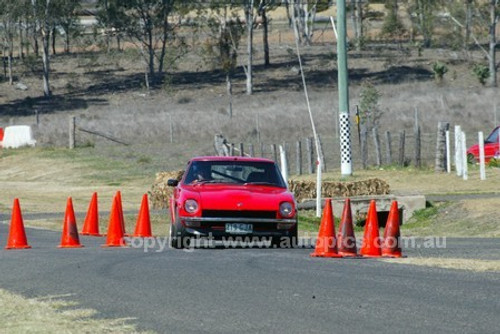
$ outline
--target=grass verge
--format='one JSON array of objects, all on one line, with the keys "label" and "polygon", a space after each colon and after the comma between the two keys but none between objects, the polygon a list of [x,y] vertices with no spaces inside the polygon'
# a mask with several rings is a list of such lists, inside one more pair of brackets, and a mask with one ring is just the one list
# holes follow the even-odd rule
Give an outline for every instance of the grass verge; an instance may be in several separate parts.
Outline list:
[{"label": "grass verge", "polygon": [[61,296],[41,298],[25,298],[7,291],[0,289],[0,322],[2,325],[2,332],[14,334],[21,333],[130,333],[148,333],[146,332],[139,332],[134,325],[130,323],[131,318],[113,319],[105,319],[95,318],[97,311],[90,309],[77,308],[77,304],[73,302],[62,300]]},{"label": "grass verge", "polygon": [[476,272],[500,272],[500,260],[489,260],[469,259],[447,258],[403,258],[399,259],[381,259],[381,261],[391,263],[412,265],[434,267],[449,269],[466,270]]}]

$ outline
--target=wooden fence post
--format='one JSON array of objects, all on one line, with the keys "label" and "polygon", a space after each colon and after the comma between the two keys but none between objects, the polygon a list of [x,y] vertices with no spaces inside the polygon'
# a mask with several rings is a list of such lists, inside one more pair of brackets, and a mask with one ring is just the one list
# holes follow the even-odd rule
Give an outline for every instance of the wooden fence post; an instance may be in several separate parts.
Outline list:
[{"label": "wooden fence post", "polygon": [[35,123],[38,129],[40,123],[39,114],[38,110],[36,108],[34,112],[35,114]]},{"label": "wooden fence post", "polygon": [[405,130],[404,130],[400,132],[399,149],[399,156],[398,163],[400,166],[404,166],[405,162]]},{"label": "wooden fence post", "polygon": [[170,139],[170,143],[173,143],[174,142],[173,125],[172,116],[173,115],[169,114],[169,127]]},{"label": "wooden fence post", "polygon": [[302,175],[302,155],[301,142],[299,139],[296,143],[296,174],[298,175]]},{"label": "wooden fence post", "polygon": [[230,156],[234,156],[235,150],[234,143],[231,143],[230,146],[230,150],[229,154]]},{"label": "wooden fence post", "polygon": [[415,167],[420,168],[421,166],[421,131],[419,126],[415,128]]},{"label": "wooden fence post", "polygon": [[244,147],[243,143],[239,143],[239,146],[240,156],[244,156]]},{"label": "wooden fence post", "polygon": [[321,138],[318,134],[318,138],[319,152],[321,156],[322,166],[322,172],[327,172],[327,168],[326,165],[325,156],[323,151]]},{"label": "wooden fence post", "polygon": [[445,122],[438,122],[437,140],[436,144],[436,148],[435,171],[438,172],[445,172],[446,170],[446,132],[449,128],[449,123]]},{"label": "wooden fence post", "polygon": [[306,152],[307,162],[308,172],[309,174],[313,174],[314,172],[314,160],[313,156],[314,156],[313,150],[312,139],[310,138],[306,138]]},{"label": "wooden fence post", "polygon": [[249,155],[252,157],[254,157],[254,147],[252,143],[250,143],[249,146]]},{"label": "wooden fence post", "polygon": [[69,149],[74,149],[75,147],[75,141],[76,123],[76,117],[74,116],[70,116],[69,119]]},{"label": "wooden fence post", "polygon": [[276,144],[272,144],[271,146],[272,148],[273,160],[276,162],[278,162],[277,153],[277,149]]},{"label": "wooden fence post", "polygon": [[375,126],[372,130],[374,143],[375,147],[376,159],[376,163],[377,167],[380,167],[381,165],[381,160],[382,160],[381,156],[380,139],[379,141],[378,128],[376,127]]},{"label": "wooden fence post", "polygon": [[385,135],[386,139],[386,164],[388,165],[392,164],[392,150],[391,135],[389,131],[386,131]]},{"label": "wooden fence post", "polygon": [[367,168],[368,162],[368,154],[367,135],[367,131],[365,127],[364,126],[360,133],[361,138],[360,143],[361,141],[361,156],[362,168],[365,169]]},{"label": "wooden fence post", "polygon": [[264,149],[264,143],[262,142],[260,142],[260,157],[264,157],[265,152]]}]

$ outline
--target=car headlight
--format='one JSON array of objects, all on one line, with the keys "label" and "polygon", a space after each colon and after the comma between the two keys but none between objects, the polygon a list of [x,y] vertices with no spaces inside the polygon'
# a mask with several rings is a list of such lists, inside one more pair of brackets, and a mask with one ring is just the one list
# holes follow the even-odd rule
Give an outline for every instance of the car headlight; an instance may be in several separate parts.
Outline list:
[{"label": "car headlight", "polygon": [[279,211],[281,216],[285,217],[289,217],[293,216],[294,212],[293,209],[293,205],[289,202],[283,202],[280,204]]},{"label": "car headlight", "polygon": [[192,199],[189,199],[185,201],[184,205],[184,209],[189,213],[194,213],[198,210],[199,206],[197,201]]}]

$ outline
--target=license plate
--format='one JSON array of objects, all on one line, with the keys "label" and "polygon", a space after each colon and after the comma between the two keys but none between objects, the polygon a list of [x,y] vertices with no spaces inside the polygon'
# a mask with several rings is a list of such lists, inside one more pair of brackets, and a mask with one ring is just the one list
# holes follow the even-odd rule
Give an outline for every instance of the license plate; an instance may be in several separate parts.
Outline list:
[{"label": "license plate", "polygon": [[253,225],[251,224],[237,223],[229,223],[225,225],[225,230],[227,233],[236,234],[248,234],[253,232]]}]

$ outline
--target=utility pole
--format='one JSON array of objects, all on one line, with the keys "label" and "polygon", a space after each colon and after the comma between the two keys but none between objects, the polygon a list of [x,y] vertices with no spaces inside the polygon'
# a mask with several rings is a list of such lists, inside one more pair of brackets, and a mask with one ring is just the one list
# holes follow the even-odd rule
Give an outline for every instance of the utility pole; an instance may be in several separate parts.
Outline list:
[{"label": "utility pole", "polygon": [[350,132],[349,109],[349,91],[346,39],[346,0],[337,0],[337,24],[338,34],[337,47],[338,69],[338,82],[339,104],[340,143],[341,155],[341,176],[352,176],[352,162],[351,143]]}]

